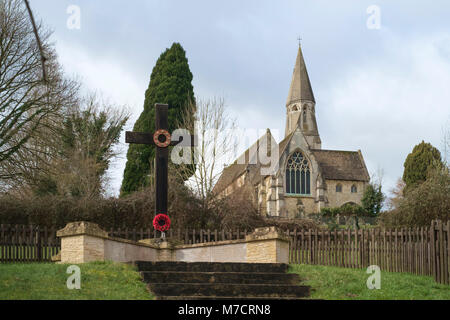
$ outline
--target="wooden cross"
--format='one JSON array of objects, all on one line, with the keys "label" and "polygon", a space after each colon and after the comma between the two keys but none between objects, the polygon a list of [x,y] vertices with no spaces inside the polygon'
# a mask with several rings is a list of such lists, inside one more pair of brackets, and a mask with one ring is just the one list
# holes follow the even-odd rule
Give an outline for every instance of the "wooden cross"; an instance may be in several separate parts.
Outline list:
[{"label": "wooden cross", "polygon": [[[174,146],[184,141],[182,136],[179,141],[172,141],[170,133],[168,131],[168,104],[155,104],[156,113],[155,118],[155,133],[135,132],[126,132],[126,143],[137,144],[143,144],[156,146],[156,151],[155,160],[156,165],[155,184],[155,214],[167,214],[168,184],[168,164],[169,146]],[[190,147],[194,146],[194,136],[191,136]]]}]

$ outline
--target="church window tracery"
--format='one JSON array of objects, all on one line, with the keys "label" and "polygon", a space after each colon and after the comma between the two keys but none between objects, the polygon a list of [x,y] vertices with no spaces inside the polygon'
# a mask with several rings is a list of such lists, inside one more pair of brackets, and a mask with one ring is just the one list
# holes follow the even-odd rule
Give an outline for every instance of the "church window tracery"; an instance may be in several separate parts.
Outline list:
[{"label": "church window tracery", "polygon": [[289,158],[287,163],[286,170],[286,194],[305,195],[310,195],[311,191],[310,178],[311,180],[311,173],[310,166],[308,161],[301,152],[294,152]]}]

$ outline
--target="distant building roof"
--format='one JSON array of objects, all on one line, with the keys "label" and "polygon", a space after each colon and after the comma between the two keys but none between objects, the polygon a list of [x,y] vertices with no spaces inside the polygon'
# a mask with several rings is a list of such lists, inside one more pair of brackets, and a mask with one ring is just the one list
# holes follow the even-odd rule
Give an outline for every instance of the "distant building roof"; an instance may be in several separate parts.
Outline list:
[{"label": "distant building roof", "polygon": [[214,194],[215,193],[219,193],[226,189],[231,183],[245,172],[247,165],[248,164],[240,164],[234,163],[224,169],[213,189]]},{"label": "distant building roof", "polygon": [[370,178],[361,153],[360,151],[348,151],[326,150],[311,150],[319,164],[324,178],[330,180],[338,180],[361,181],[369,181]]}]

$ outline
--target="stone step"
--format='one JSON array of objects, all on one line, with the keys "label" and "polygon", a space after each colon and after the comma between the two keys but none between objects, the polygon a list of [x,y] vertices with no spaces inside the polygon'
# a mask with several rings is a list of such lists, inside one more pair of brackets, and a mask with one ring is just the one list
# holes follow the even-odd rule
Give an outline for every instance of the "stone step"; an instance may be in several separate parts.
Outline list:
[{"label": "stone step", "polygon": [[134,262],[139,271],[165,271],[206,272],[240,272],[251,273],[255,272],[262,273],[286,273],[288,269],[288,264],[270,263],[230,263],[208,262],[194,262],[190,263],[184,262],[161,262],[139,261]]},{"label": "stone step", "polygon": [[279,284],[294,285],[298,284],[300,280],[298,274],[276,273],[265,273],[255,272],[251,273],[237,272],[199,272],[149,271],[145,271],[140,273],[145,283],[202,283],[209,284],[207,283],[244,284]]},{"label": "stone step", "polygon": [[267,284],[219,284],[169,283],[152,283],[147,285],[149,289],[156,297],[169,296],[179,296],[186,297],[203,296],[238,297],[246,298],[247,297],[270,298],[290,297],[295,298],[307,297],[310,293],[310,286]]}]

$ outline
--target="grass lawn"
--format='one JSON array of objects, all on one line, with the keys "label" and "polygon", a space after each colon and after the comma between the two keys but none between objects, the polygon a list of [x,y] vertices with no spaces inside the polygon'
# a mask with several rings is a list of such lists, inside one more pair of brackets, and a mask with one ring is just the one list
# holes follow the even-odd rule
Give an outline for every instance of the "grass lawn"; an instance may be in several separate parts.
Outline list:
[{"label": "grass lawn", "polygon": [[298,273],[304,284],[310,285],[312,289],[311,296],[312,299],[353,300],[361,299],[376,300],[426,300],[430,299],[445,300],[450,300],[450,286],[436,283],[432,277],[424,276],[419,276],[407,273],[401,273],[381,272],[381,289],[377,289],[369,290],[366,285],[366,281],[370,275],[366,273],[366,269],[352,269],[326,266],[306,265],[290,265],[290,273]]},{"label": "grass lawn", "polygon": [[140,279],[138,272],[130,265],[107,262],[98,262],[94,263],[80,264],[81,274],[81,290],[69,290],[66,285],[66,281],[71,274],[65,273],[69,265],[45,263],[21,264],[0,264],[0,300],[12,299],[17,300],[102,300],[118,299],[120,300],[131,299],[150,299],[152,298],[145,285]]}]

